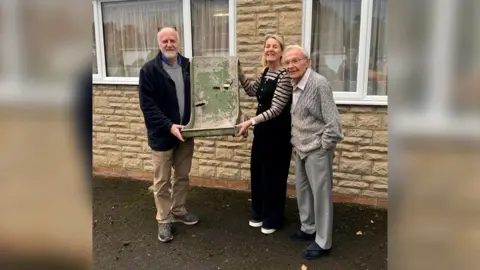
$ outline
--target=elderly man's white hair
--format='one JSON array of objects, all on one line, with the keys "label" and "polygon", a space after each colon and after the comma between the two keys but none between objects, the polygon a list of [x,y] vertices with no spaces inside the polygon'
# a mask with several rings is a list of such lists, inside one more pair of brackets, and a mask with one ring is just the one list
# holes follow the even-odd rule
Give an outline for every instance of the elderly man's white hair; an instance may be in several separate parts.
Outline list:
[{"label": "elderly man's white hair", "polygon": [[302,46],[295,44],[294,45],[290,45],[286,47],[284,55],[285,54],[290,50],[293,49],[299,49],[306,58],[310,59],[310,55]]}]

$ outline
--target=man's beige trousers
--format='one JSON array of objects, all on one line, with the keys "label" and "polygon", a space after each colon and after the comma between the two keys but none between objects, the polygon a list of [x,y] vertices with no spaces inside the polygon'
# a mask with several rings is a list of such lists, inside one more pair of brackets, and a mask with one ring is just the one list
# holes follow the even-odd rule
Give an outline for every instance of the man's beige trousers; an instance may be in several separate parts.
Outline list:
[{"label": "man's beige trousers", "polygon": [[[152,187],[157,211],[156,218],[159,223],[167,223],[171,222],[172,215],[183,215],[187,213],[185,206],[187,193],[189,185],[189,173],[191,168],[194,146],[194,139],[186,139],[185,142],[181,143],[175,148],[168,151],[153,151],[152,156],[154,171],[154,183]],[[173,179],[171,177],[173,167],[174,174]]]}]

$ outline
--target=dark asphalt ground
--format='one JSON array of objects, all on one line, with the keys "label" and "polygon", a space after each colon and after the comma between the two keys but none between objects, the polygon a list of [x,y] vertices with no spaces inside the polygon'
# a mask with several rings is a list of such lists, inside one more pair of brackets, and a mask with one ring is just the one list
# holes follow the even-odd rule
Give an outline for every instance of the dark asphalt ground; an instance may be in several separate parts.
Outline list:
[{"label": "dark asphalt ground", "polygon": [[[155,209],[152,194],[147,190],[151,183],[144,181],[109,179],[95,177],[93,184],[93,243],[94,269],[133,270],[138,269],[300,269],[304,265],[309,269],[347,270],[366,269],[372,270],[387,269],[387,211],[363,207],[358,205],[340,204],[335,205],[333,248],[330,256],[309,262],[302,258],[302,252],[309,242],[293,242],[288,235],[299,226],[298,213],[295,199],[288,199],[287,204],[287,225],[272,235],[262,235],[259,229],[248,227],[249,209],[250,205],[248,192],[192,187],[188,199],[188,209],[200,216],[201,222],[193,226],[179,224],[175,226],[177,230],[174,241],[166,244],[157,241],[157,225],[155,219]],[[364,235],[357,235],[360,230]]]}]

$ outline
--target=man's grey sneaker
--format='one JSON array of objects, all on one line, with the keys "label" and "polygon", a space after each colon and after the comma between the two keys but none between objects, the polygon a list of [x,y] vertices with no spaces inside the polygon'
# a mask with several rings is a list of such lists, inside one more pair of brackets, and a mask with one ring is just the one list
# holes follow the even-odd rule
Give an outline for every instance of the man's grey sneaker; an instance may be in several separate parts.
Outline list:
[{"label": "man's grey sneaker", "polygon": [[158,239],[162,242],[168,242],[174,239],[173,238],[173,237],[171,225],[170,223],[159,223],[158,226]]},{"label": "man's grey sneaker", "polygon": [[182,216],[173,215],[173,221],[175,222],[179,222],[183,223],[187,225],[193,225],[198,223],[199,222],[199,218],[196,215],[189,213],[186,214]]}]

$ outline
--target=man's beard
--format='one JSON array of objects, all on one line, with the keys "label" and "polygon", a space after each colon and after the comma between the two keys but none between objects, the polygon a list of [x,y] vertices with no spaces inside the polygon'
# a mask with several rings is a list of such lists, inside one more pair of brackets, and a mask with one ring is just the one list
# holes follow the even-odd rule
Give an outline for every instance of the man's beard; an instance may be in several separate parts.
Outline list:
[{"label": "man's beard", "polygon": [[168,52],[166,51],[163,53],[166,58],[168,59],[172,59],[176,58],[178,53],[176,52]]}]

